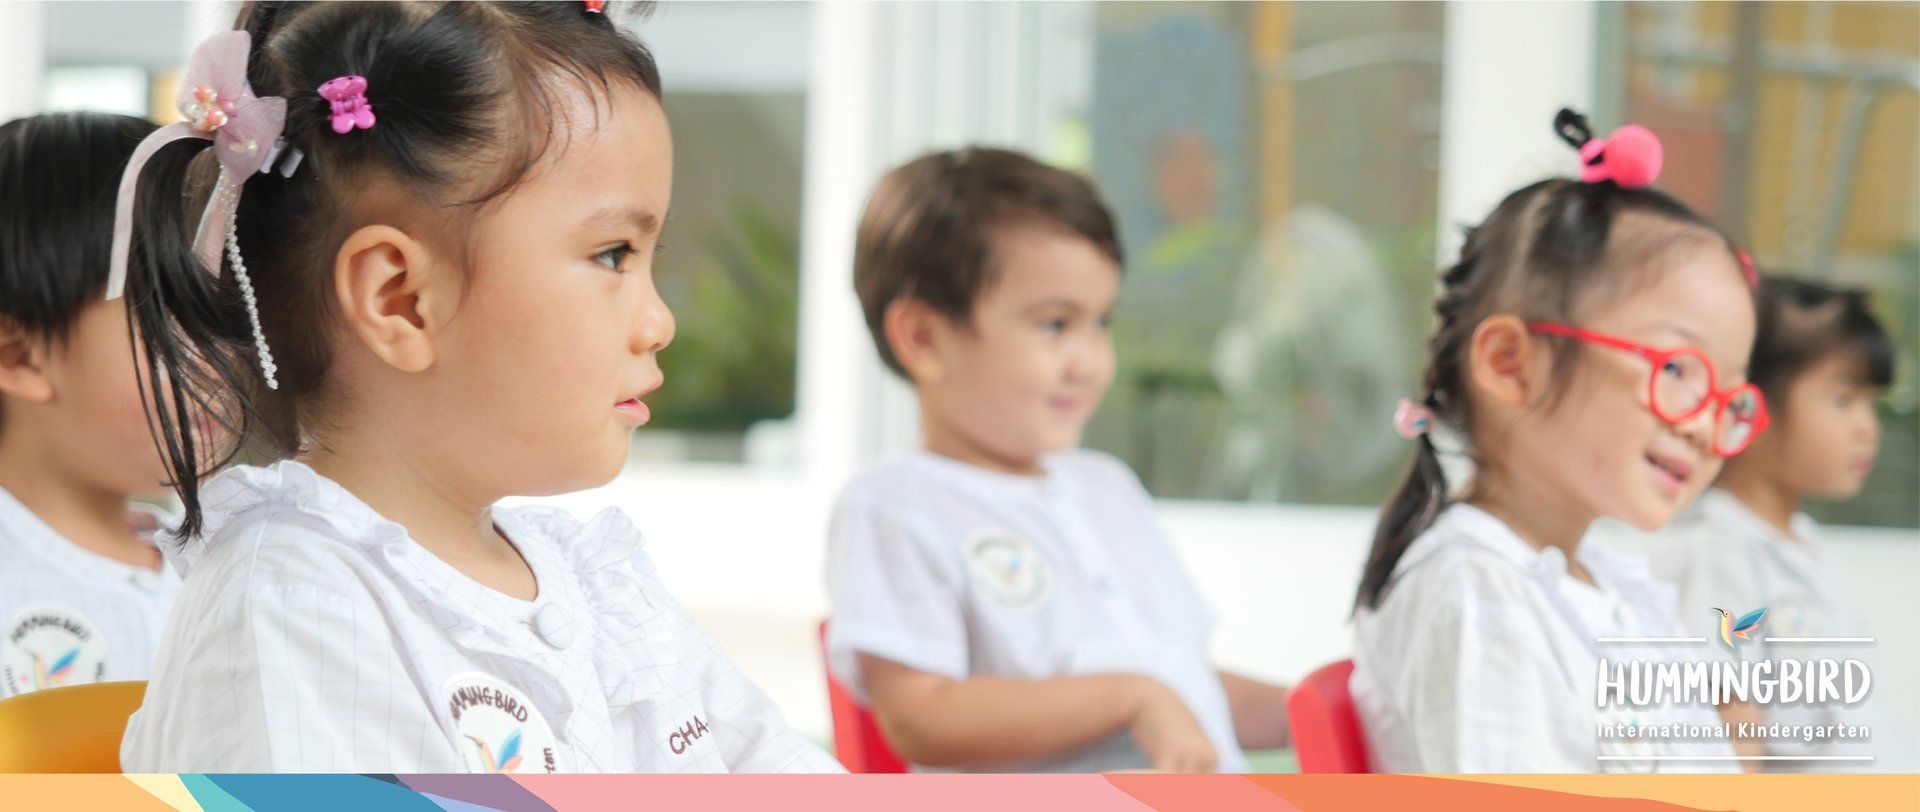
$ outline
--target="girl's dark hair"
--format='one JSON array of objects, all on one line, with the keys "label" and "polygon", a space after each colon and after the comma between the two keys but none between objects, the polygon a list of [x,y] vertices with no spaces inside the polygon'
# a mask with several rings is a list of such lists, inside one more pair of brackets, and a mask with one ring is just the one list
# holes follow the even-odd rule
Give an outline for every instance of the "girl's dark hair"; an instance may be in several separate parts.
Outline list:
[{"label": "girl's dark hair", "polygon": [[[251,2],[241,8],[236,26],[252,36],[247,77],[256,96],[287,99],[284,139],[305,157],[290,177],[272,171],[246,180],[237,217],[237,238],[257,299],[262,329],[277,366],[278,390],[268,389],[252,355],[251,330],[230,268],[204,298],[177,298],[157,307],[136,307],[144,349],[157,371],[215,387],[186,395],[216,401],[214,411],[238,426],[236,447],[271,460],[300,453],[328,378],[332,261],[341,241],[362,224],[357,190],[378,181],[445,215],[458,249],[475,214],[522,183],[565,129],[568,97],[584,90],[599,110],[617,82],[634,85],[657,97],[662,93],[657,65],[644,45],[617,29],[611,14],[588,13],[580,2]],[[206,159],[190,160],[210,142],[190,139],[166,149],[146,169],[135,230],[168,250],[155,252],[153,274],[176,279],[198,265],[188,245],[216,168]],[[160,427],[173,481],[186,511],[180,534],[189,538],[201,531],[196,482],[226,460],[203,460],[188,452],[191,431],[177,423]],[[344,75],[364,76],[376,126],[337,135],[329,126],[330,105],[316,91],[322,83]],[[215,377],[196,375],[182,349],[236,341],[244,346],[242,375],[213,363]]]},{"label": "girl's dark hair", "polygon": [[[1714,224],[1670,196],[1650,188],[1624,188],[1610,181],[1592,183],[1551,178],[1510,193],[1479,226],[1468,228],[1458,262],[1442,270],[1434,305],[1436,324],[1430,338],[1419,400],[1434,413],[1435,423],[1473,449],[1471,409],[1467,389],[1468,355],[1473,334],[1483,320],[1501,313],[1513,313],[1527,320],[1574,321],[1584,309],[1646,282],[1667,251],[1708,242],[1737,256],[1738,250],[1729,237]],[[1377,608],[1400,558],[1415,539],[1429,527],[1449,500],[1449,490],[1431,432],[1418,437],[1415,457],[1401,485],[1383,507],[1356,595],[1356,608]],[[1554,127],[1576,149],[1592,138],[1584,117],[1562,109]],[[1568,381],[1578,345],[1555,339],[1552,345],[1555,393]]]},{"label": "girl's dark hair", "polygon": [[1770,408],[1779,414],[1787,407],[1791,385],[1808,367],[1836,352],[1850,354],[1857,363],[1854,371],[1862,384],[1882,389],[1891,385],[1894,372],[1894,350],[1887,332],[1871,312],[1866,291],[1834,287],[1808,280],[1782,276],[1766,276],[1759,285],[1757,334],[1749,365],[1749,380],[1761,389]]}]

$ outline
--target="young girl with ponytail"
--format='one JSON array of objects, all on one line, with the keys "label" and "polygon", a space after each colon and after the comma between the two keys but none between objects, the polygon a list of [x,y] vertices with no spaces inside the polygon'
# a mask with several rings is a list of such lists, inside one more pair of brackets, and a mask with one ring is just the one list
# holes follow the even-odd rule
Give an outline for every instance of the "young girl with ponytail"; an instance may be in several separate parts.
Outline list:
[{"label": "young girl with ponytail", "polygon": [[628,517],[612,508],[583,523],[557,510],[495,506],[503,497],[576,491],[609,482],[624,464],[630,432],[649,418],[642,398],[663,383],[656,359],[675,327],[653,284],[653,260],[669,205],[672,149],[654,59],[595,3],[249,3],[236,30],[214,36],[193,55],[181,95],[186,122],[160,130],[135,157],[123,189],[121,223],[146,245],[174,244],[171,270],[200,292],[167,306],[132,301],[146,360],[172,374],[200,347],[244,347],[240,360],[197,376],[174,374],[164,404],[218,406],[264,466],[239,465],[196,487],[208,465],[172,419],[161,432],[186,513],[172,559],[186,578],[141,709],[130,721],[121,760],[128,772],[626,772],[831,771],[839,766],[797,734],[663,588]]},{"label": "young girl with ponytail", "polygon": [[1752,270],[1739,249],[1715,225],[1650,185],[1662,158],[1654,135],[1632,125],[1595,140],[1582,117],[1563,110],[1554,126],[1580,152],[1581,178],[1544,180],[1511,193],[1467,236],[1457,263],[1442,272],[1421,395],[1401,405],[1396,428],[1416,443],[1416,458],[1405,481],[1383,511],[1357,593],[1353,687],[1376,770],[1395,772],[1568,772],[1731,768],[1733,753],[1725,738],[1708,732],[1719,720],[1709,704],[1627,708],[1595,700],[1600,663],[1687,656],[1658,638],[1675,637],[1673,591],[1650,577],[1642,563],[1581,541],[1594,521],[1605,516],[1646,530],[1664,525],[1711,482],[1723,459],[1738,453],[1767,423],[1759,391],[1743,383],[1755,328]]}]

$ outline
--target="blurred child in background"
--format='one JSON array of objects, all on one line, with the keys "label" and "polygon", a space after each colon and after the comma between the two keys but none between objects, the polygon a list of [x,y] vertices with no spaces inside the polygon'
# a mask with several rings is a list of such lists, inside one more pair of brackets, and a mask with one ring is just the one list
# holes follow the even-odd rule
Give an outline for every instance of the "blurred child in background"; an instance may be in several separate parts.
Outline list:
[{"label": "blurred child in background", "polygon": [[1114,377],[1114,355],[1107,329],[1123,267],[1113,218],[1088,181],[1009,151],[974,148],[926,155],[887,174],[870,197],[856,240],[855,287],[877,350],[889,369],[912,383],[919,405],[923,448],[873,466],[844,487],[832,517],[828,579],[834,607],[828,642],[830,669],[873,708],[896,751],[920,769],[1089,772],[1131,769],[1244,772],[1243,749],[1286,744],[1285,689],[1219,671],[1207,656],[1214,618],[1181,567],[1153,514],[1152,499],[1126,465],[1106,454],[1078,448],[1082,429]]},{"label": "blurred child in background", "polygon": [[[46,688],[110,680],[144,680],[179,582],[151,538],[164,520],[158,510],[130,500],[164,493],[167,471],[152,439],[125,304],[104,300],[115,199],[122,168],[153,124],[130,116],[60,112],[0,124],[0,625],[0,697]],[[146,299],[158,294],[143,285],[133,294]],[[206,423],[192,427],[208,437]]]}]

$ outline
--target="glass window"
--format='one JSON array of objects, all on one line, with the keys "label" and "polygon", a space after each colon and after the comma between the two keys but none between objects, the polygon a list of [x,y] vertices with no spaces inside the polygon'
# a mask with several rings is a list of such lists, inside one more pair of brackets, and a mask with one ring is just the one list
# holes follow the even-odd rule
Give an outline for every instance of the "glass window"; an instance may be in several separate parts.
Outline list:
[{"label": "glass window", "polygon": [[1877,466],[1858,499],[1813,507],[1815,518],[1834,523],[1920,527],[1920,417],[1916,417],[1915,352],[1920,346],[1920,80],[1920,6],[1910,4],[1791,3],[1751,4],[1689,3],[1603,4],[1601,92],[1621,108],[1619,119],[1641,123],[1661,133],[1668,152],[1661,185],[1705,211],[1747,242],[1761,268],[1869,289],[1878,315],[1893,333],[1898,360],[1895,386],[1882,404],[1883,440]]},{"label": "glass window", "polygon": [[1090,168],[1119,215],[1128,268],[1114,330],[1120,369],[1114,386],[1088,433],[1088,444],[1122,456],[1160,497],[1350,504],[1377,504],[1405,463],[1405,445],[1387,428],[1393,404],[1414,386],[1432,282],[1437,195],[1442,6],[1416,3],[1100,4],[1094,13],[1090,104],[1085,116]]}]

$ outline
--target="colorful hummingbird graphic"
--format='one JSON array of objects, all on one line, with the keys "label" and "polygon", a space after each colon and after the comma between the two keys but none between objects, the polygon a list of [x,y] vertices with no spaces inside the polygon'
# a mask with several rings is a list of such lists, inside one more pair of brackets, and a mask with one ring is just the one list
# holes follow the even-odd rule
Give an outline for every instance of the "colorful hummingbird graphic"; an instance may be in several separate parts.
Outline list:
[{"label": "colorful hummingbird graphic", "polygon": [[512,772],[517,768],[522,759],[520,751],[522,737],[520,729],[516,729],[505,738],[498,760],[486,742],[469,734],[466,738],[475,743],[481,753],[487,772],[492,773]]},{"label": "colorful hummingbird graphic", "polygon": [[1726,610],[1714,607],[1713,611],[1719,615],[1719,637],[1730,650],[1738,651],[1734,638],[1751,641],[1750,632],[1758,626],[1765,614],[1765,608],[1757,609],[1739,617],[1737,620]]},{"label": "colorful hummingbird graphic", "polygon": [[81,649],[76,647],[63,655],[48,666],[38,653],[32,653],[35,669],[35,689],[53,687],[63,683],[70,675]]}]

